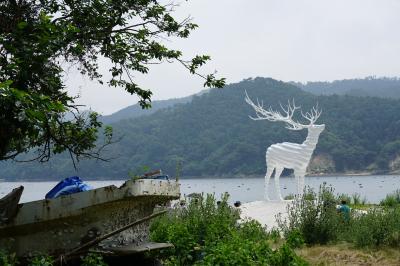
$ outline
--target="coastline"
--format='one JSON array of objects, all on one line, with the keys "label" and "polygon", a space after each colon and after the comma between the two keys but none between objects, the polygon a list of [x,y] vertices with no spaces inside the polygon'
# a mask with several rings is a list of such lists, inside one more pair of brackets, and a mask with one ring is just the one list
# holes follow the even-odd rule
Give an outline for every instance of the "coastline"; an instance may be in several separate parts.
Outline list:
[{"label": "coastline", "polygon": [[[400,176],[400,171],[384,172],[361,171],[359,172],[346,172],[324,173],[310,173],[306,174],[306,177],[333,177],[368,176]],[[193,179],[235,179],[258,178],[264,178],[264,175],[223,175],[191,176],[184,176],[177,178],[186,180]],[[38,179],[9,179],[2,177],[0,179],[0,183],[3,182],[58,182],[63,179],[48,179],[44,178]],[[97,178],[93,178],[81,177],[86,181],[99,181],[122,180],[126,180],[130,179],[129,177],[123,178],[124,177],[119,178],[103,177]],[[281,178],[293,178],[293,175],[287,175],[285,176],[281,176]],[[174,175],[169,177],[173,180],[175,179]]]}]

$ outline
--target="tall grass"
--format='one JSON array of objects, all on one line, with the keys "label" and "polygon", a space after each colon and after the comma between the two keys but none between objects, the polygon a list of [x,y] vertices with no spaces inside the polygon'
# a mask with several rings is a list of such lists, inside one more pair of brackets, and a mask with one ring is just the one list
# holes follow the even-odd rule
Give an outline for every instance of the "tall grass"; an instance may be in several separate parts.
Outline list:
[{"label": "tall grass", "polygon": [[338,197],[339,202],[343,200],[346,201],[347,204],[350,204],[356,206],[360,206],[365,205],[367,204],[367,200],[364,196],[364,198],[361,198],[361,195],[358,193],[353,193],[352,195],[344,194],[340,194]]},{"label": "tall grass", "polygon": [[394,193],[388,194],[385,198],[385,199],[380,202],[380,205],[386,206],[393,207],[400,204],[400,189],[398,189],[393,192]]}]

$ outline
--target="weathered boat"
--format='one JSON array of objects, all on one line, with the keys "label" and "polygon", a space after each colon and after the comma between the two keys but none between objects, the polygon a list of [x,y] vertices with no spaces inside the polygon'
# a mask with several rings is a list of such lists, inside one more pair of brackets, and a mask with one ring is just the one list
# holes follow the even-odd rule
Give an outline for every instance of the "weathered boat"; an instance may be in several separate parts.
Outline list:
[{"label": "weathered boat", "polygon": [[34,255],[33,253],[44,253],[58,256],[70,252],[93,242],[100,249],[117,251],[135,250],[151,249],[151,247],[159,248],[163,245],[149,243],[149,221],[156,205],[164,204],[171,200],[178,199],[180,195],[179,183],[171,180],[140,179],[126,181],[121,187],[109,186],[69,195],[62,196],[52,199],[48,199],[18,204],[15,216],[11,219],[0,223],[0,248],[14,252],[20,257]]}]

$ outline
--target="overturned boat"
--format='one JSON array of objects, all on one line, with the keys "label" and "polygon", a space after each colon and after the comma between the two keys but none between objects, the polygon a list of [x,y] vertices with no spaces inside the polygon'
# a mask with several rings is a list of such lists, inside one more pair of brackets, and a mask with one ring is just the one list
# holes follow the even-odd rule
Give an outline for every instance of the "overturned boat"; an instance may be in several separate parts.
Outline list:
[{"label": "overturned boat", "polygon": [[114,252],[139,251],[165,247],[157,243],[149,243],[149,220],[154,217],[154,210],[157,205],[165,205],[168,201],[180,198],[180,190],[178,181],[146,178],[126,181],[121,187],[109,186],[73,194],[61,196],[53,199],[48,199],[12,205],[16,197],[12,195],[8,197],[9,204],[8,217],[3,218],[0,222],[0,249],[7,250],[14,253],[20,257],[31,256],[37,253],[48,254],[58,256],[80,250],[84,247],[95,247],[99,249]]}]

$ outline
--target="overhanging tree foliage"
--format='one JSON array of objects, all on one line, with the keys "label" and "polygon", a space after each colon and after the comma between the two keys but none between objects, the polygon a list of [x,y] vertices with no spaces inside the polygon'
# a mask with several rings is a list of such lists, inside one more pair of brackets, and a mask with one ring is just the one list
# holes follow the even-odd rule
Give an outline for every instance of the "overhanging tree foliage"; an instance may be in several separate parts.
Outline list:
[{"label": "overhanging tree foliage", "polygon": [[[133,72],[148,73],[150,64],[174,61],[178,61],[192,73],[203,77],[205,81],[204,85],[210,87],[222,87],[225,79],[217,79],[214,74],[202,75],[196,70],[211,58],[205,55],[196,56],[190,60],[184,61],[181,51],[167,48],[162,41],[166,38],[187,38],[192,30],[198,26],[188,18],[178,22],[172,15],[174,4],[163,5],[155,0],[11,0],[0,2],[0,160],[11,159],[32,148],[38,147],[38,160],[47,161],[52,154],[67,151],[75,158],[84,157],[99,157],[99,150],[94,151],[98,130],[102,126],[97,120],[97,113],[80,114],[72,97],[66,93],[63,81],[63,70],[61,64],[76,64],[81,73],[101,83],[107,82],[109,86],[122,87],[129,93],[138,95],[140,104],[144,109],[150,106],[152,91],[140,87],[133,79]],[[104,80],[98,68],[99,57],[109,59],[112,66],[109,70],[113,77],[109,80]],[[110,128],[105,128],[105,144],[110,142],[112,132]],[[75,115],[73,120],[65,120],[65,113],[73,111]]]}]

